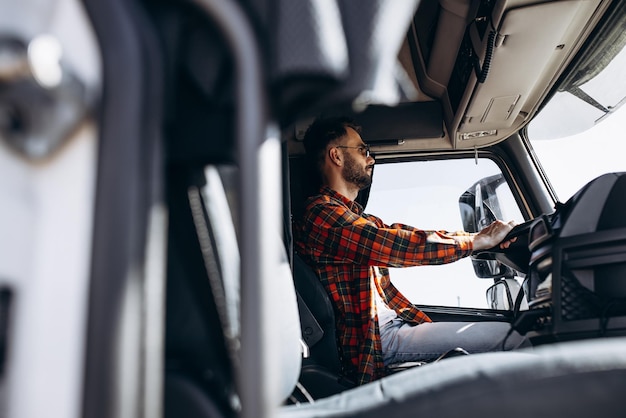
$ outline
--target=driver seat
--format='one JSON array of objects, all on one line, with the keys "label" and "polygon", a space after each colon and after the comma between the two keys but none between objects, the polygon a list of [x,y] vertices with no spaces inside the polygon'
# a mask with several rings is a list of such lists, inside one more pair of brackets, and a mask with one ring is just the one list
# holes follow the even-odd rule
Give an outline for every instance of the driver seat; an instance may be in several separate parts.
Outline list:
[{"label": "driver seat", "polygon": [[298,305],[303,339],[309,348],[309,356],[303,360],[299,381],[314,399],[326,397],[356,386],[355,382],[343,376],[340,357],[336,337],[335,314],[333,305],[324,287],[312,269],[311,269],[296,252],[293,257],[294,283],[298,297]]}]

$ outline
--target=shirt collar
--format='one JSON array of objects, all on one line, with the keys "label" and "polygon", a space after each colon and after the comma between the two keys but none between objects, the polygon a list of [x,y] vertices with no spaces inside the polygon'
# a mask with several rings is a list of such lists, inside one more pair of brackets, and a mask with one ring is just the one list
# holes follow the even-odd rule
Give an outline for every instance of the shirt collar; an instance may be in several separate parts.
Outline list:
[{"label": "shirt collar", "polygon": [[320,190],[321,194],[329,196],[334,199],[339,201],[349,208],[350,210],[359,215],[361,215],[363,211],[363,207],[357,202],[351,200],[327,186],[322,186]]}]

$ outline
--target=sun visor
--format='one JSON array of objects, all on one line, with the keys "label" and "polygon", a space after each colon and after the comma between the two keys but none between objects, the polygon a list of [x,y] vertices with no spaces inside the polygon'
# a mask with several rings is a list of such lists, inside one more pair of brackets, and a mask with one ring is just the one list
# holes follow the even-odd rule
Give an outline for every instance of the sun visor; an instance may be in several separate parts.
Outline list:
[{"label": "sun visor", "polygon": [[[357,113],[351,110],[327,112],[322,116],[347,116],[353,118],[362,128],[361,136],[365,142],[372,143],[399,142],[405,139],[440,138],[444,136],[442,105],[436,101],[427,102],[409,102],[400,104],[395,107],[380,105],[370,105],[362,112]],[[302,141],[307,128],[312,123],[312,119],[296,123],[296,139]]]},{"label": "sun visor", "polygon": [[354,115],[354,119],[363,127],[362,135],[363,141],[373,143],[383,141],[392,141],[410,138],[438,138],[443,137],[443,116],[439,102],[432,101],[428,102],[406,103],[393,108],[385,106],[369,106],[364,112]]}]

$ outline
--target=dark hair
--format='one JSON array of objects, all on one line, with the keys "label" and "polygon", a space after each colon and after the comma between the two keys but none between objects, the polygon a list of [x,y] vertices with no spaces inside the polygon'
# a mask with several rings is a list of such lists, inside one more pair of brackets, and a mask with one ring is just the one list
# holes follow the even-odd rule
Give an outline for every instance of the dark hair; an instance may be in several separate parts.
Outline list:
[{"label": "dark hair", "polygon": [[346,135],[348,126],[353,129],[358,133],[361,133],[361,128],[352,118],[340,116],[341,117],[319,117],[309,126],[304,136],[303,140],[308,162],[310,168],[314,169],[319,172],[323,163],[327,145],[333,141]]},{"label": "dark hair", "polygon": [[326,149],[329,143],[347,134],[347,128],[349,127],[360,133],[362,128],[355,121],[348,117],[338,116],[340,117],[319,117],[310,125],[305,133],[303,140],[306,153],[305,166],[301,176],[301,183],[302,191],[304,196],[310,196],[317,193],[322,183],[322,166],[324,162]]}]

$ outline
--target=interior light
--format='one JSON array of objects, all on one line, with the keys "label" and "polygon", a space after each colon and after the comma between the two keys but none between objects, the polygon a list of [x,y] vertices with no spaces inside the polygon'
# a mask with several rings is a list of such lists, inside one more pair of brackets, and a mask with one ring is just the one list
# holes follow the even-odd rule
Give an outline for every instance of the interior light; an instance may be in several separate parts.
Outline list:
[{"label": "interior light", "polygon": [[495,130],[484,130],[465,133],[461,133],[461,139],[463,140],[467,140],[481,138],[490,136],[494,136],[497,134],[497,130],[493,129]]}]

